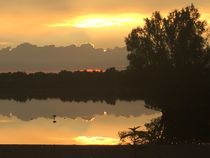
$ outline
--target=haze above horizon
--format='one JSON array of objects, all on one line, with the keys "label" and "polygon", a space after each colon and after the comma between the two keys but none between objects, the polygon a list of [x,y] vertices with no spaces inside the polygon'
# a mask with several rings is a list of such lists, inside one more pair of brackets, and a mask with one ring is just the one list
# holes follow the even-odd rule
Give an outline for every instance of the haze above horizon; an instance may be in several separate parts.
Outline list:
[{"label": "haze above horizon", "polygon": [[139,25],[143,25],[143,19],[151,16],[152,12],[159,11],[165,16],[170,11],[181,8],[192,3],[200,10],[203,19],[210,20],[210,14],[208,10],[210,6],[210,1],[204,0],[188,0],[184,1],[178,0],[170,2],[166,0],[159,1],[149,0],[120,0],[122,1],[103,0],[99,1],[95,0],[85,1],[79,0],[75,1],[71,0],[14,0],[6,1],[0,0],[1,9],[0,14],[0,21],[2,25],[0,27],[0,48],[10,46],[14,47],[21,43],[26,42],[32,43],[38,45],[49,45],[53,44],[58,45],[69,45],[70,43],[78,45],[85,43],[93,43],[98,48],[112,48],[116,46],[124,47],[124,39],[132,29]]}]

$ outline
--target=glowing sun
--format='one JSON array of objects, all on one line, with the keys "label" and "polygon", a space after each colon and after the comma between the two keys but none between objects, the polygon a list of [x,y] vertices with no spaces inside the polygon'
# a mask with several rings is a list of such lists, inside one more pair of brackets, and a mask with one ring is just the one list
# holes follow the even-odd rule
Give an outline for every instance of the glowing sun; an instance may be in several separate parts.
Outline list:
[{"label": "glowing sun", "polygon": [[118,26],[135,25],[139,25],[143,20],[143,16],[139,14],[131,13],[127,14],[111,15],[100,15],[96,14],[82,16],[76,17],[71,20],[65,20],[65,21],[61,23],[57,23],[48,25],[48,26],[53,27],[66,27],[85,28],[94,28],[109,27]]}]

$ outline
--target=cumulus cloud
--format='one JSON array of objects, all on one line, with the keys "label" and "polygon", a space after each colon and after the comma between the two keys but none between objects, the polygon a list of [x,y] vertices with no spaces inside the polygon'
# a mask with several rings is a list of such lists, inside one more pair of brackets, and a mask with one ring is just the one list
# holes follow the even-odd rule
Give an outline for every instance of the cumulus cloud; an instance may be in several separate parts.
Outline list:
[{"label": "cumulus cloud", "polygon": [[121,48],[117,47],[113,49],[109,49],[105,50],[101,48],[96,48],[91,44],[82,44],[81,46],[71,45],[63,47],[57,47],[54,45],[43,46],[41,47],[27,43],[23,43],[14,48],[4,48],[0,50],[0,71],[2,72],[13,71],[11,72],[18,71],[24,71],[28,72],[45,71],[52,72],[64,70],[72,70],[70,71],[85,69],[104,69],[112,67],[115,67],[120,69],[124,68],[129,64],[126,58],[127,54],[126,48]]}]

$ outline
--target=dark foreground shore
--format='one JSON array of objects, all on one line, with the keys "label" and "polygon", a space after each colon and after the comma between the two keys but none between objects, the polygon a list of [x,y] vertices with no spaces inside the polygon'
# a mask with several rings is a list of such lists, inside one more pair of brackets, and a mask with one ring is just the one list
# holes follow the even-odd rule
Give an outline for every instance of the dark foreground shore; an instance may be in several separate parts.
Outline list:
[{"label": "dark foreground shore", "polygon": [[72,146],[50,145],[0,145],[0,158],[11,158],[15,157],[20,158],[210,158],[210,145],[156,145],[140,146],[136,147],[130,146]]}]

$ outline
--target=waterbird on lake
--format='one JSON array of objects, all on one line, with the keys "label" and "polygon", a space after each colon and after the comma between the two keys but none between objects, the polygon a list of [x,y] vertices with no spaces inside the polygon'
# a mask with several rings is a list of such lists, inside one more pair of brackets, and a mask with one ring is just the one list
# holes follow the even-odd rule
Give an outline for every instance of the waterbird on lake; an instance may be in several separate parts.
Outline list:
[{"label": "waterbird on lake", "polygon": [[54,119],[56,119],[56,115],[53,115],[53,123],[57,123],[58,122]]}]

